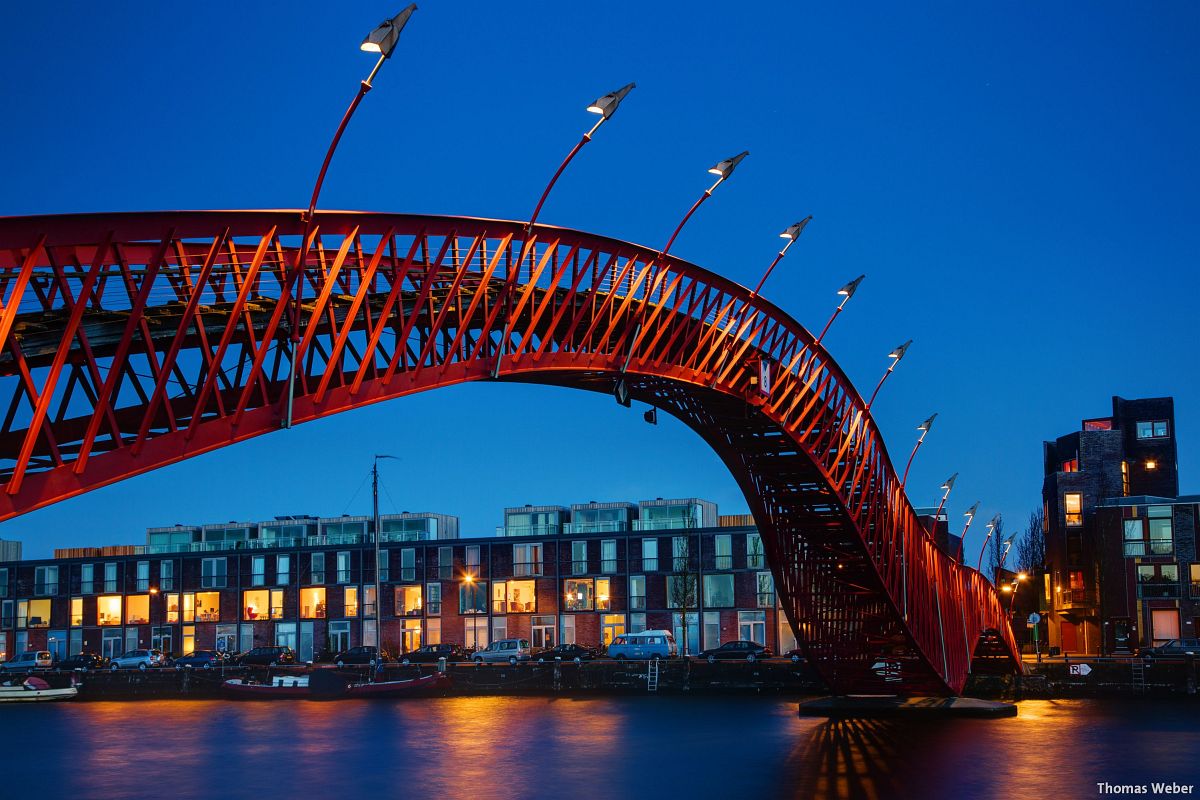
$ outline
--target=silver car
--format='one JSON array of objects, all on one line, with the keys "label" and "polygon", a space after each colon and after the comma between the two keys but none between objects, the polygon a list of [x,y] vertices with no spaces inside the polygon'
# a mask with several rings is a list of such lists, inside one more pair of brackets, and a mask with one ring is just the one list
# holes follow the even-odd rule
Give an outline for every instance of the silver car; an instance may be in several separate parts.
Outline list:
[{"label": "silver car", "polygon": [[136,668],[143,671],[151,667],[161,667],[166,665],[166,658],[160,651],[139,649],[126,652],[121,656],[112,659],[110,665],[111,671],[117,671],[121,669]]},{"label": "silver car", "polygon": [[491,643],[487,648],[475,652],[472,656],[472,661],[477,664],[507,662],[514,665],[520,661],[530,661],[532,653],[529,641],[524,639],[502,639]]}]

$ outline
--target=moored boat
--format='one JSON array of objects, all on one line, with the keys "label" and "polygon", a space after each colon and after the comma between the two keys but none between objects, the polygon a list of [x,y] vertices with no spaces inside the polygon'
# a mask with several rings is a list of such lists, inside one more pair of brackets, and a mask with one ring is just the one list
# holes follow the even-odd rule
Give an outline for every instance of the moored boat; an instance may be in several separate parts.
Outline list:
[{"label": "moored boat", "polygon": [[0,702],[41,702],[73,699],[79,692],[73,682],[70,687],[53,688],[43,679],[31,676],[20,684],[6,683],[0,686]]},{"label": "moored boat", "polygon": [[352,683],[347,685],[343,697],[352,698],[396,697],[410,696],[451,687],[452,679],[444,673],[435,674],[404,680]]},{"label": "moored boat", "polygon": [[263,682],[240,678],[226,680],[222,685],[225,692],[230,696],[251,699],[271,699],[302,698],[310,696],[309,679],[307,675],[291,676],[276,676]]}]

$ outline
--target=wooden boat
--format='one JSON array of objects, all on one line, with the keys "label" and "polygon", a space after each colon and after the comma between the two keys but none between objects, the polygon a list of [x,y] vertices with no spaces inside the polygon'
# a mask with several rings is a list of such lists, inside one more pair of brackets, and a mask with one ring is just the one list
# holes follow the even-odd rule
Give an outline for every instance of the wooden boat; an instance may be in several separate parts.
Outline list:
[{"label": "wooden boat", "polygon": [[389,698],[410,696],[447,688],[452,685],[452,679],[444,673],[438,673],[431,675],[423,676],[413,679],[390,681],[349,683],[346,687],[343,697],[350,698]]},{"label": "wooden boat", "polygon": [[43,679],[31,676],[26,679],[23,683],[14,685],[10,682],[0,685],[0,702],[42,702],[71,699],[77,696],[78,690],[73,681],[71,686],[62,688],[53,688]]},{"label": "wooden boat", "polygon": [[271,699],[304,698],[310,696],[309,679],[307,675],[285,676],[275,676],[264,682],[240,678],[226,680],[222,685],[225,693],[233,697],[252,699]]}]

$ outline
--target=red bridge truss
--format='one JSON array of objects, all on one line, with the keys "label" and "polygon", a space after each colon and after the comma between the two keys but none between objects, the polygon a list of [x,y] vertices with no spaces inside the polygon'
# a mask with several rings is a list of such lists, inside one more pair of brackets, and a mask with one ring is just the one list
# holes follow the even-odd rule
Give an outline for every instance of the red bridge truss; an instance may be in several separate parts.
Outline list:
[{"label": "red bridge truss", "polygon": [[805,329],[777,307],[729,280],[652,249],[575,231],[496,220],[320,211],[308,242],[299,210],[70,215],[0,219],[0,521],[110,483],[281,428],[290,415],[295,424],[416,392],[473,380],[533,381],[610,393],[623,380],[632,398],[655,405],[689,425],[719,454],[740,485],[759,526],[782,606],[814,666],[835,692],[959,693],[975,659],[987,654],[1015,668],[1018,650],[1000,598],[982,575],[941,553],[913,511],[863,400],[837,365]]}]

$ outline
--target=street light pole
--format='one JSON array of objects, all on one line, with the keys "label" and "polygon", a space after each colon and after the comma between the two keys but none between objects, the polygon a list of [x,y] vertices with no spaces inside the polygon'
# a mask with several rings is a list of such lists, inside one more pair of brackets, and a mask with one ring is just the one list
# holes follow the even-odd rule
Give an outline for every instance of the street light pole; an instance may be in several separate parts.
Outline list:
[{"label": "street light pole", "polygon": [[921,433],[911,453],[905,468],[900,486],[902,491],[905,487],[908,474],[916,454],[926,437],[938,413],[934,413],[917,427]]},{"label": "street light pole", "polygon": [[[375,557],[374,574],[375,593],[374,612],[376,624],[376,663],[378,668],[382,663],[383,652],[382,645],[382,604],[380,562],[381,550],[381,526],[378,491],[379,481],[379,471],[378,464],[381,459],[399,460],[396,457],[384,454],[375,454],[373,461],[372,478],[374,559]],[[364,625],[365,623],[365,603],[364,605]]]},{"label": "street light pole", "polygon": [[975,504],[964,513],[966,520],[961,536],[956,560],[961,564],[965,542],[965,538],[967,534],[980,505],[980,501],[976,501]]},{"label": "street light pole", "polygon": [[842,311],[846,304],[853,295],[861,283],[865,279],[865,275],[861,275],[846,284],[838,290],[837,294],[843,298],[838,305],[815,341],[815,345],[819,345],[837,317]]},{"label": "street light pole", "polygon": [[884,383],[904,356],[906,352],[912,343],[911,339],[891,350],[888,356],[892,362],[881,378],[866,405],[864,411],[868,413]]},{"label": "street light pole", "polygon": [[315,210],[327,171],[340,140],[351,118],[364,97],[372,88],[372,82],[385,61],[391,57],[403,29],[417,6],[413,2],[394,17],[381,23],[362,41],[360,50],[379,54],[379,58],[366,79],[360,82],[359,89],[343,116],[330,143],[315,182],[309,205],[303,217],[304,228],[295,263],[283,291],[288,292],[295,284],[290,337],[290,360],[286,409],[283,428],[292,428],[296,374],[298,370],[297,352],[301,341],[300,331],[301,297],[303,286],[302,274],[307,258],[310,238],[315,227]]},{"label": "street light pole", "polygon": [[987,533],[981,549],[977,566],[977,572],[981,573],[982,561],[983,556],[986,550],[987,545],[997,525],[1000,524],[1001,516],[998,512],[987,525]]},{"label": "street light pole", "polygon": [[[587,111],[600,115],[600,119],[584,134],[581,139],[568,153],[544,189],[525,228],[522,244],[518,259],[510,268],[502,290],[504,294],[503,302],[507,302],[507,296],[518,279],[521,267],[530,248],[532,232],[545,202],[562,174],[578,153],[591,139],[600,126],[613,115],[626,95],[637,86],[632,82],[597,99],[587,107]],[[492,370],[492,379],[498,378],[500,373],[500,362],[506,350],[511,320],[506,317],[495,361]]]},{"label": "street light pole", "polygon": [[714,184],[701,195],[684,216],[668,240],[660,254],[665,256],[670,250],[677,237],[691,217],[704,201],[711,197],[714,190],[732,174],[740,162],[748,155],[750,151],[743,151],[742,153],[720,162],[710,168],[707,172],[718,176]]}]

